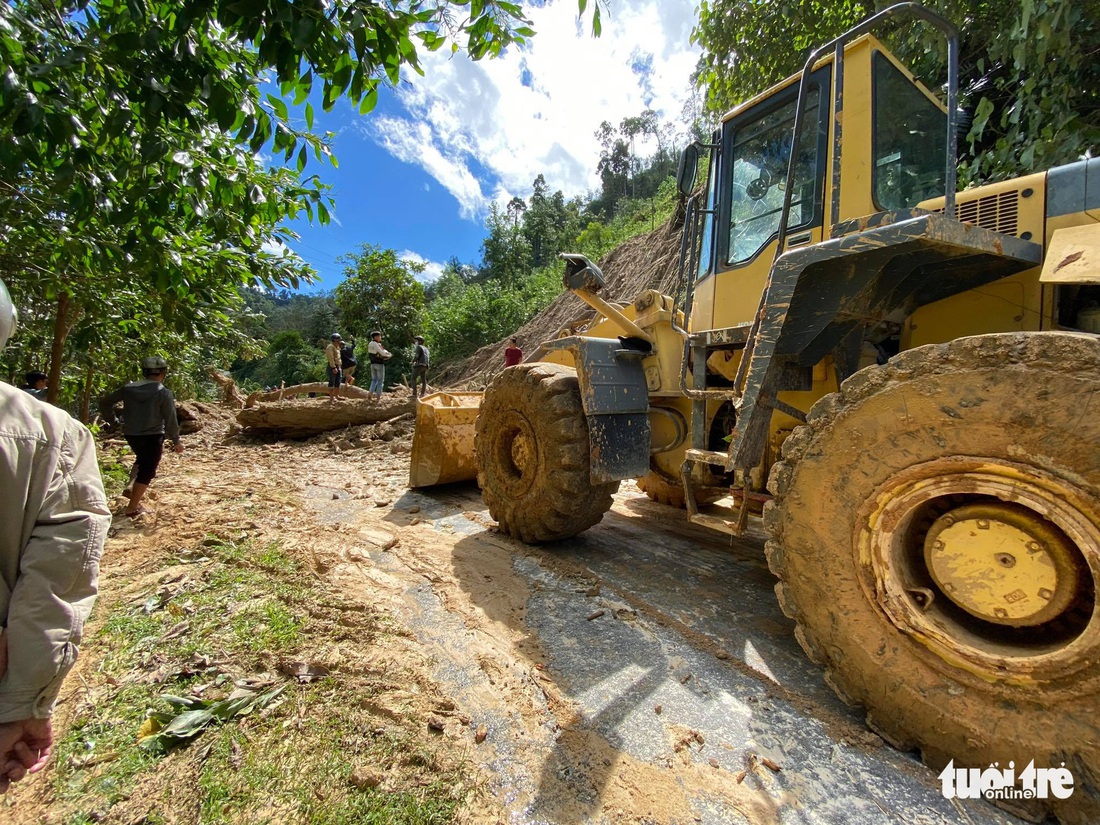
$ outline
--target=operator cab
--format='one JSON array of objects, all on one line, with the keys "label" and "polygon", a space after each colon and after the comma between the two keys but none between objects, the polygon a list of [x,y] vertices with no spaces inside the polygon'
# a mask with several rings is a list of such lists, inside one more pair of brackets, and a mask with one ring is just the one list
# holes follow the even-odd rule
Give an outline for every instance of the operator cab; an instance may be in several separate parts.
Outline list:
[{"label": "operator cab", "polygon": [[[1013,238],[999,227],[964,223],[956,200],[957,88],[958,33],[948,21],[922,7],[901,3],[879,13],[810,55],[803,72],[729,112],[713,139],[703,206],[693,198],[688,203],[681,269],[687,287],[684,308],[687,328],[681,382],[696,406],[718,397],[729,401],[737,417],[727,453],[713,455],[695,433],[682,473],[686,479],[695,463],[717,464],[736,473],[747,491],[760,492],[764,477],[752,474],[794,426],[804,422],[813,403],[859,369],[899,350],[915,313],[966,292],[977,292],[1037,266],[1043,249],[1022,234]],[[915,79],[870,31],[886,17],[915,16],[938,27],[948,41],[947,106]],[[681,166],[680,191],[689,190],[690,155]]]},{"label": "operator cab", "polygon": [[[945,194],[947,108],[873,36],[864,34],[844,48],[842,93],[837,100],[833,95],[835,54],[820,60],[809,75],[795,152],[794,177],[784,251],[845,234],[845,222],[882,212],[909,209],[923,201]],[[730,111],[724,118],[712,144],[689,332],[751,324],[776,253],[794,139],[799,78],[795,76]],[[690,156],[681,168],[682,187],[691,169]]]}]

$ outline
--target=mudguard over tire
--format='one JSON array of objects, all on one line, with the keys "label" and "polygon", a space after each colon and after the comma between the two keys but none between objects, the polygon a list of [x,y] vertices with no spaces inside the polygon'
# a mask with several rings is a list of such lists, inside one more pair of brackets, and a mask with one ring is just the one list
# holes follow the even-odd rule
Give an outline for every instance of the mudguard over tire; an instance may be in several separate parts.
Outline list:
[{"label": "mudguard over tire", "polygon": [[591,481],[589,436],[575,369],[550,363],[519,364],[496,375],[487,389],[476,424],[477,479],[486,505],[504,533],[531,544],[570,538],[599,522],[610,506],[619,482],[596,484]]},{"label": "mudguard over tire", "polygon": [[807,423],[788,438],[768,482],[774,498],[765,512],[768,557],[782,609],[797,623],[796,636],[810,657],[827,668],[826,679],[843,700],[867,708],[869,725],[899,749],[919,748],[926,762],[937,770],[953,759],[956,768],[1017,767],[1067,767],[1075,778],[1072,797],[998,804],[1034,819],[1053,811],[1064,823],[1100,822],[1100,475],[1100,338],[1068,333],[1017,333],[972,337],[903,352],[885,365],[863,369],[812,408]]}]

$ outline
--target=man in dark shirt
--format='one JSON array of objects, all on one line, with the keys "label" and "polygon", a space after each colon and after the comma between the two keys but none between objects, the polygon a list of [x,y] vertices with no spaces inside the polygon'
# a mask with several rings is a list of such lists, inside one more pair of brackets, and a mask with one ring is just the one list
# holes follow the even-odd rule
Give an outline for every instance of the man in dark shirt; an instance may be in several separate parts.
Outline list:
[{"label": "man in dark shirt", "polygon": [[143,380],[129,383],[117,389],[103,400],[102,410],[107,417],[113,417],[113,407],[121,400],[123,404],[123,432],[136,457],[129,490],[129,504],[125,514],[133,519],[147,511],[141,503],[151,481],[155,477],[162,457],[165,436],[172,440],[174,452],[181,453],[184,449],[180,439],[174,396],[163,384],[167,369],[167,362],[158,355],[141,360]]},{"label": "man in dark shirt", "polygon": [[357,366],[357,360],[354,354],[356,343],[354,337],[349,337],[348,341],[343,342],[340,352],[342,374],[344,382],[351,386],[355,384],[354,376]]},{"label": "man in dark shirt", "polygon": [[37,399],[45,401],[47,397],[48,389],[48,377],[46,373],[36,370],[32,370],[25,373],[25,384],[22,389]]},{"label": "man in dark shirt", "polygon": [[413,377],[412,384],[415,399],[418,395],[418,381],[420,384],[419,397],[423,397],[428,392],[427,373],[430,363],[430,352],[424,344],[425,339],[421,336],[416,336],[413,359]]}]

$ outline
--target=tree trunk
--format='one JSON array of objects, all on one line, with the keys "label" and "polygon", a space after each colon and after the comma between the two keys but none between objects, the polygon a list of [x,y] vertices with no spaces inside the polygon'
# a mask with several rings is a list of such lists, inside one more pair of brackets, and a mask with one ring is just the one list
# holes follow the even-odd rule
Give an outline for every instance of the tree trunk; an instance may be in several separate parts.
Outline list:
[{"label": "tree trunk", "polygon": [[[257,391],[250,394],[243,405],[247,408],[255,406],[257,402],[269,403],[291,398],[297,395],[312,393],[327,395],[328,389],[327,383],[320,382],[296,385],[267,392]],[[341,385],[340,396],[344,398],[359,399],[366,399],[371,393],[358,386]]]},{"label": "tree trunk", "polygon": [[48,381],[47,402],[57,405],[60,389],[62,364],[64,349],[64,345],[71,327],[69,320],[71,304],[71,298],[66,292],[62,292],[58,295],[57,304],[57,313],[55,319]]},{"label": "tree trunk", "polygon": [[79,417],[82,422],[88,424],[90,417],[90,403],[92,392],[94,368],[91,359],[91,353],[89,352],[89,358],[86,371],[79,412]]},{"label": "tree trunk", "polygon": [[240,392],[233,378],[222,373],[212,366],[207,366],[207,373],[216,384],[222,388],[222,400],[223,404],[239,409],[245,407],[245,398]]},{"label": "tree trunk", "polygon": [[254,407],[241,410],[237,415],[238,422],[244,427],[254,432],[266,432],[280,437],[301,438],[347,427],[374,423],[391,419],[401,415],[415,412],[415,401],[411,396],[403,394],[385,394],[380,401],[350,400],[332,403],[327,397],[260,404]]}]

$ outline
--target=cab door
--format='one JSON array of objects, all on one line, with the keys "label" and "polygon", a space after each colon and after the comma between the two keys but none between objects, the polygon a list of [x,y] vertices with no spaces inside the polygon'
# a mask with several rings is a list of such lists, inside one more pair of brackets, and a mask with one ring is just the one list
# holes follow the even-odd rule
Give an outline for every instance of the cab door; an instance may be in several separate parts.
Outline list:
[{"label": "cab door", "polygon": [[[711,230],[712,265],[700,277],[696,285],[691,332],[750,324],[756,312],[775,253],[793,139],[798,85],[793,83],[763,99],[734,112],[724,124],[716,193],[718,206]],[[786,249],[821,241],[824,210],[824,173],[828,142],[828,94],[830,69],[828,65],[813,73],[807,92],[801,136],[796,156],[795,190],[792,199]]]}]

